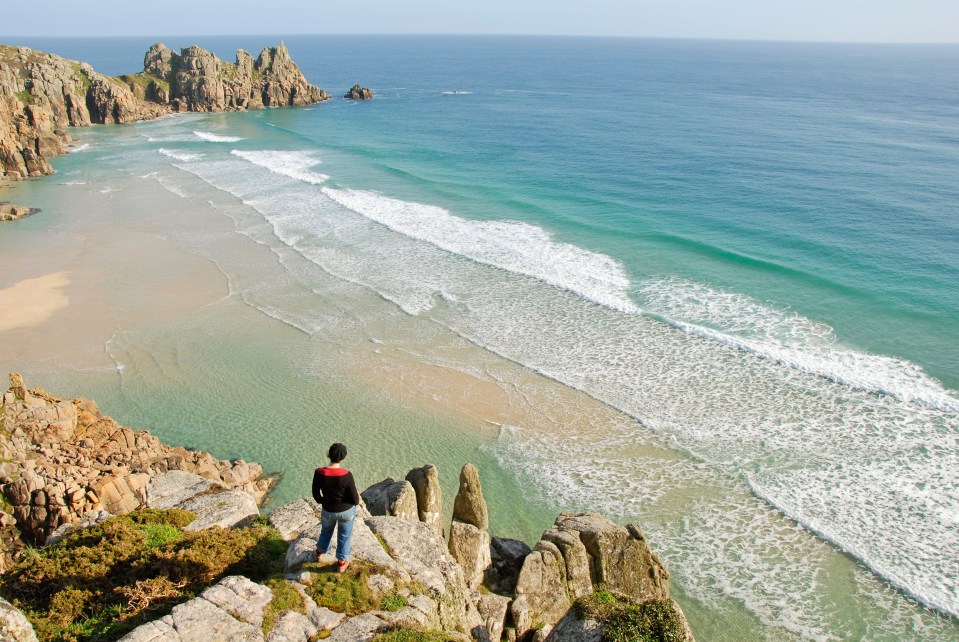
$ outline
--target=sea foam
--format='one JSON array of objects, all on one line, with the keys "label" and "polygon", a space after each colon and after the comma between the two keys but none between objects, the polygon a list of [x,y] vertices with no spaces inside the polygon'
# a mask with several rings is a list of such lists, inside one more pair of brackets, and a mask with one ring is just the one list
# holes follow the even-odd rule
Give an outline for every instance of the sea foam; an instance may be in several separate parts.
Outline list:
[{"label": "sea foam", "polygon": [[159,148],[158,152],[163,155],[178,161],[187,162],[198,160],[204,157],[204,154],[198,153],[192,153],[179,150],[175,150],[164,148]]},{"label": "sea foam", "polygon": [[322,183],[329,179],[327,175],[311,171],[308,169],[322,162],[307,152],[293,151],[250,151],[232,150],[231,154],[277,174],[312,184],[317,185]]},{"label": "sea foam", "polygon": [[549,232],[537,226],[515,221],[476,221],[455,216],[443,208],[390,198],[368,191],[324,188],[323,193],[342,206],[413,239],[427,242],[443,250],[490,266],[533,277],[551,285],[573,292],[592,302],[625,312],[639,312],[638,308],[630,299],[628,293],[630,282],[621,264],[608,256],[554,240]]},{"label": "sea foam", "polygon": [[244,138],[235,136],[229,136],[213,134],[213,133],[194,130],[193,133],[196,137],[207,142],[220,143],[235,143],[244,140]]},{"label": "sea foam", "polygon": [[[937,384],[906,364],[850,358],[830,327],[736,294],[673,278],[640,282],[635,294],[656,320],[643,315],[629,297],[631,285],[621,265],[612,258],[556,241],[545,230],[525,223],[467,220],[442,208],[394,199],[369,191],[332,189],[308,169],[319,161],[305,152],[232,152],[238,161],[197,162],[183,167],[254,208],[269,222],[273,237],[333,275],[368,288],[407,311],[422,314],[484,348],[579,390],[643,422],[594,437],[598,446],[585,448],[579,435],[549,436],[550,449],[520,430],[502,445],[502,463],[528,487],[560,506],[578,505],[624,516],[644,514],[686,486],[723,487],[724,481],[697,481],[702,474],[746,481],[754,500],[736,500],[738,518],[729,522],[727,508],[703,510],[719,521],[696,522],[678,532],[664,527],[657,536],[667,544],[667,562],[698,556],[714,560],[689,573],[686,591],[700,597],[714,590],[744,603],[765,622],[810,639],[835,639],[817,605],[823,598],[813,570],[829,563],[807,559],[809,531],[838,546],[911,595],[947,613],[959,614],[959,580],[947,570],[956,558],[955,512],[959,472],[954,453],[959,452],[950,399],[936,399]],[[697,458],[698,465],[675,465],[656,472],[624,455],[633,443],[647,441],[650,433]],[[751,556],[740,535],[757,528],[765,523],[765,555]],[[857,383],[834,369],[851,363],[876,372],[861,373]],[[806,528],[778,526],[778,514],[771,505]],[[287,313],[261,303],[264,313],[281,318]],[[317,327],[298,318],[296,326],[310,333]],[[794,610],[781,606],[800,595]],[[581,467],[568,467],[587,451]],[[822,556],[830,546],[816,542]],[[925,471],[913,481],[910,471]]]},{"label": "sea foam", "polygon": [[644,281],[640,287],[647,310],[659,315],[676,328],[705,339],[734,346],[750,354],[851,387],[950,412],[959,412],[959,401],[937,381],[927,375],[920,366],[904,359],[862,352],[842,345],[829,325],[816,322],[800,315],[760,303],[745,295],[713,288],[707,285],[677,278],[663,278]]}]

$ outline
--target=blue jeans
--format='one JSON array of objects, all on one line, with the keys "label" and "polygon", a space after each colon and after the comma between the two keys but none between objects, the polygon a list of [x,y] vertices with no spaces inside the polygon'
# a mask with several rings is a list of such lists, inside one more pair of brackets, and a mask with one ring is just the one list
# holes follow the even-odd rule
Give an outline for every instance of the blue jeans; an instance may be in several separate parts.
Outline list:
[{"label": "blue jeans", "polygon": [[336,558],[341,561],[346,561],[350,558],[351,536],[358,507],[354,506],[347,510],[340,512],[329,512],[322,509],[321,516],[322,531],[317,544],[317,555],[328,553],[331,544],[334,527],[337,531]]}]

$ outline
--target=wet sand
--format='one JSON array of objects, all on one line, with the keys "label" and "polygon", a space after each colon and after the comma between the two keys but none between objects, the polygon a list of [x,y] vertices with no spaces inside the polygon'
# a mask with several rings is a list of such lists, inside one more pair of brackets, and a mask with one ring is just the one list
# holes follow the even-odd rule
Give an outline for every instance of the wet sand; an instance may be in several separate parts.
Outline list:
[{"label": "wet sand", "polygon": [[[13,282],[0,280],[0,304],[0,341],[6,346],[0,359],[0,370],[38,369],[43,371],[108,369],[116,366],[104,347],[118,331],[133,331],[183,317],[229,294],[223,275],[212,262],[180,249],[166,237],[164,226],[184,224],[191,213],[182,200],[153,182],[141,181],[132,189],[103,193],[81,185],[57,186],[63,203],[7,229],[1,240],[6,276]],[[144,228],[143,221],[163,222],[154,228]]]},{"label": "wet sand", "polygon": [[21,280],[14,285],[0,291],[0,333],[19,328],[33,328],[45,322],[60,310],[69,305],[69,297],[64,293],[64,289],[70,282],[70,273],[61,271],[34,278]]}]

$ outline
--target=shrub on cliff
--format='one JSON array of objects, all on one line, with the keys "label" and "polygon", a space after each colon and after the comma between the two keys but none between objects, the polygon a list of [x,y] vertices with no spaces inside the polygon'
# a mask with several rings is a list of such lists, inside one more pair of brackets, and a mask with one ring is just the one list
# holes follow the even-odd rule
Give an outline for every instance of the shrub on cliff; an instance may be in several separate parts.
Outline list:
[{"label": "shrub on cliff", "polygon": [[181,510],[143,510],[109,520],[100,525],[70,533],[58,544],[38,550],[0,577],[0,593],[23,611],[33,624],[41,641],[52,640],[114,640],[146,621],[160,617],[226,575],[243,574],[257,582],[281,571],[286,547],[278,531],[261,523],[230,530],[213,528],[191,533],[181,530],[196,516]]},{"label": "shrub on cliff", "polygon": [[588,597],[577,600],[574,607],[581,617],[593,619],[602,623],[604,632],[603,638],[604,642],[681,642],[686,641],[684,619],[677,611],[672,600],[668,599],[652,600],[639,604],[619,599],[608,591],[601,590]]}]

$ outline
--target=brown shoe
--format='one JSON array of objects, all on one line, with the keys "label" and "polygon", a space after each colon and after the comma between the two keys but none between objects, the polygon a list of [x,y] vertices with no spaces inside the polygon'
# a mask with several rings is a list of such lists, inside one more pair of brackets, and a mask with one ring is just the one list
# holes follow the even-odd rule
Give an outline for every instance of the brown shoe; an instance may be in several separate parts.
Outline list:
[{"label": "brown shoe", "polygon": [[337,573],[341,573],[345,572],[350,562],[345,560],[341,560],[337,562]]}]

